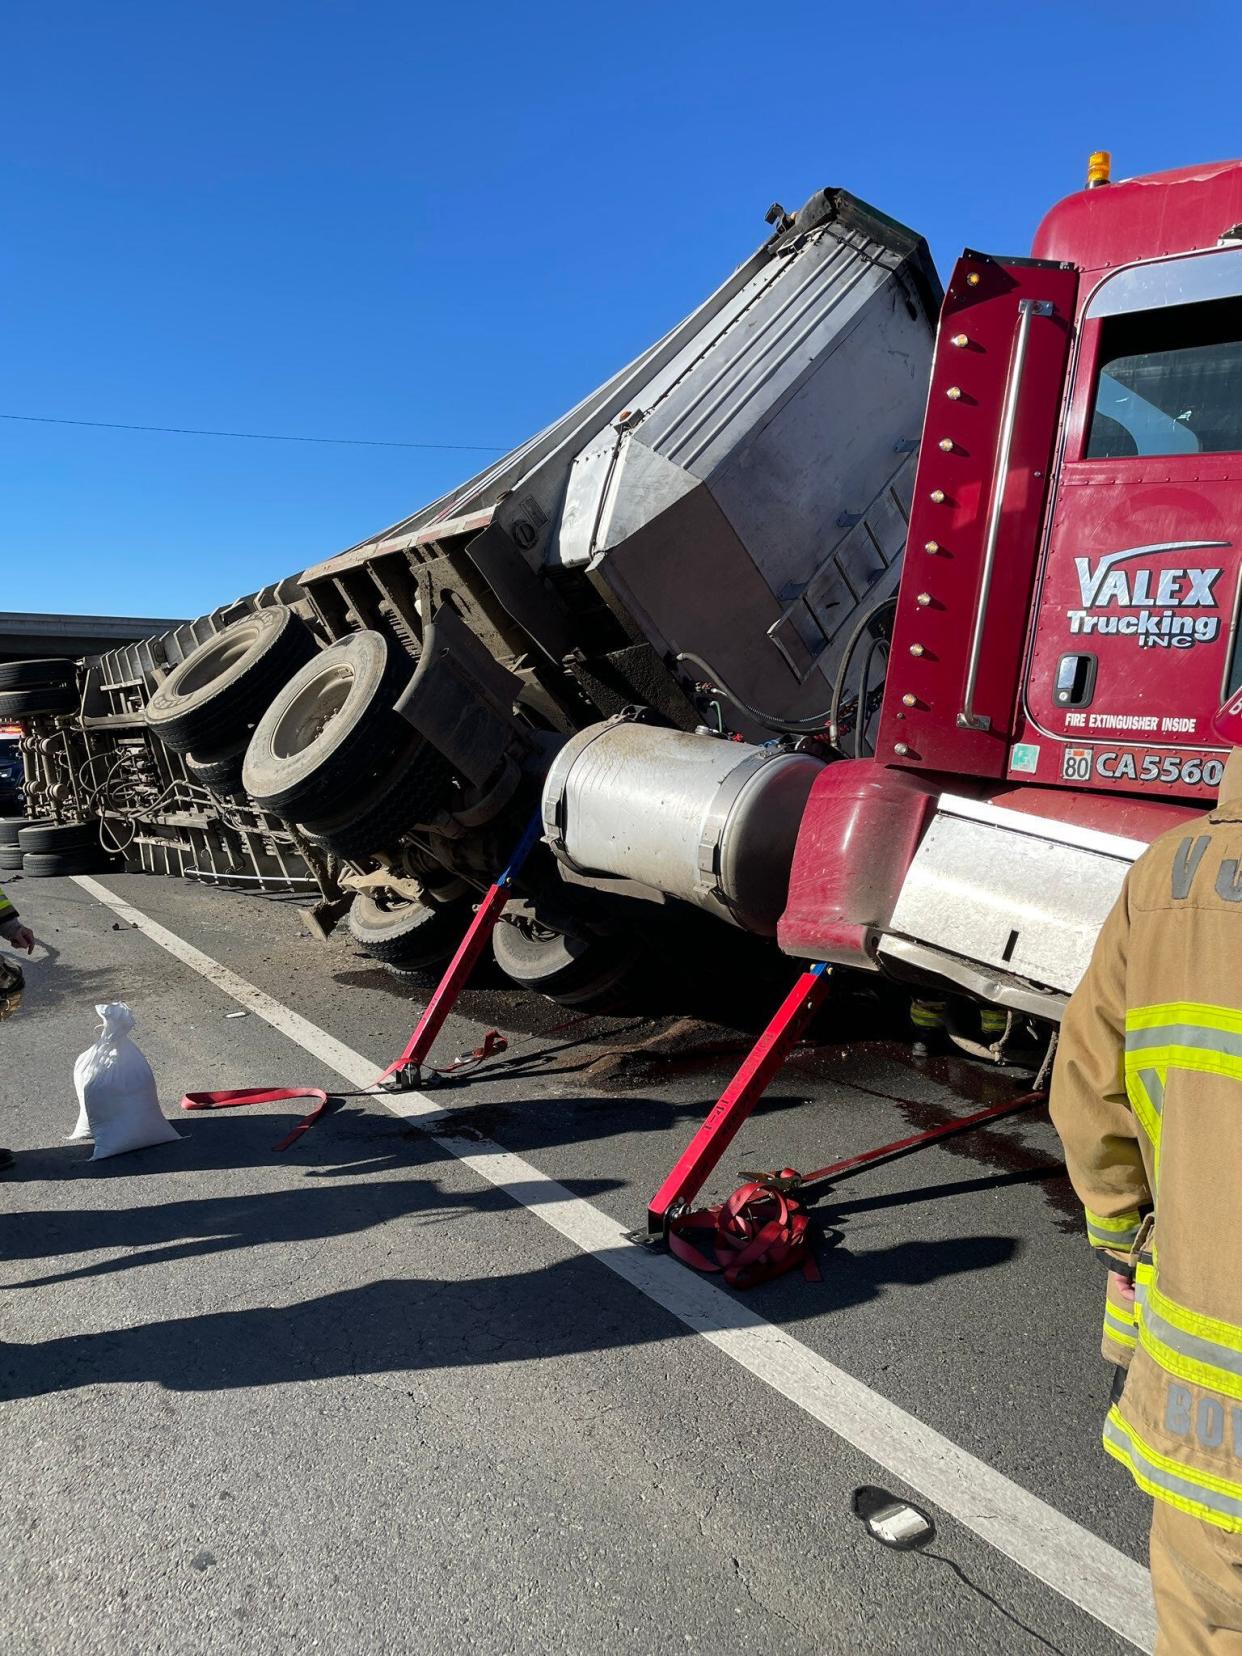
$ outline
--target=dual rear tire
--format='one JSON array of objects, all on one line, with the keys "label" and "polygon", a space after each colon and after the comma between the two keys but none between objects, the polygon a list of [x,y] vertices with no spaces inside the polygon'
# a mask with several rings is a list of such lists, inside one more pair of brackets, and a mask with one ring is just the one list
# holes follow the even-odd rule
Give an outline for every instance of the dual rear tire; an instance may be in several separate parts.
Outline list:
[{"label": "dual rear tire", "polygon": [[[11,872],[20,872],[27,877],[60,877],[106,871],[112,863],[100,842],[97,823],[91,822],[62,824],[22,821],[17,824],[14,841],[0,842],[0,869]],[[14,832],[7,823],[4,832]]]},{"label": "dual rear tire", "polygon": [[50,658],[0,663],[0,719],[23,720],[75,711],[78,705],[75,664],[70,660]]}]

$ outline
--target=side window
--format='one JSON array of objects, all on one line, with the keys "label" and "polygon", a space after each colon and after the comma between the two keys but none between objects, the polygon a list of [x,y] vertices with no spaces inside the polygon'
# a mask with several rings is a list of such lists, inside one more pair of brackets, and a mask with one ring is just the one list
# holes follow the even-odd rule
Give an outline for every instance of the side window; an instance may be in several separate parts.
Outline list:
[{"label": "side window", "polygon": [[1242,452],[1242,298],[1232,297],[1104,317],[1102,324],[1100,366],[1085,458],[1110,459],[1128,456],[1165,456],[1188,453]]}]

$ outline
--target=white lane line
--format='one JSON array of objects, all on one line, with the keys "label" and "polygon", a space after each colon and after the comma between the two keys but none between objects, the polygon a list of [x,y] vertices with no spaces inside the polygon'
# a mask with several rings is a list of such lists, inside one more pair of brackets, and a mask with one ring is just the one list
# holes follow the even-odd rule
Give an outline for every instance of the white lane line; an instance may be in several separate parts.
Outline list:
[{"label": "white lane line", "polygon": [[[1049,1587],[1146,1653],[1154,1649],[1155,1628],[1147,1569],[666,1255],[634,1246],[617,1220],[491,1141],[460,1140],[434,1131],[447,1112],[424,1094],[375,1092],[375,1097],[393,1113],[418,1123],[438,1145],[671,1314],[738,1364],[929,1500]],[[383,1065],[360,1054],[147,916],[91,877],[76,876],[75,883],[172,955],[359,1088],[369,1087]]]}]

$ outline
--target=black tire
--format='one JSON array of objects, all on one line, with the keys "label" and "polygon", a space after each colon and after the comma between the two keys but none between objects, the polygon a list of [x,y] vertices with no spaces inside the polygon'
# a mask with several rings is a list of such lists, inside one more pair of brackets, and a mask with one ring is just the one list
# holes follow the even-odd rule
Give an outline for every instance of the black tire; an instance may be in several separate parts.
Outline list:
[{"label": "black tire", "polygon": [[351,936],[367,955],[386,965],[410,970],[442,965],[451,958],[469,925],[470,907],[464,900],[439,906],[394,900],[390,908],[383,899],[359,892],[348,914],[348,928]]},{"label": "black tire", "polygon": [[41,823],[22,826],[18,833],[18,844],[23,853],[62,852],[73,855],[79,850],[99,847],[98,825],[93,822],[76,822],[67,824]]},{"label": "black tire", "polygon": [[640,950],[636,940],[621,936],[586,934],[576,936],[502,918],[492,935],[492,955],[503,974],[516,985],[536,992],[564,1006],[590,1012],[611,1009],[622,1000],[625,981],[637,965]]},{"label": "black tire", "polygon": [[243,743],[221,752],[213,754],[189,753],[184,756],[185,766],[191,781],[203,785],[214,793],[232,796],[241,791],[241,768],[247,744]]},{"label": "black tire", "polygon": [[20,830],[31,826],[31,819],[24,815],[0,816],[0,847],[13,847],[19,844],[18,835]]},{"label": "black tire", "polygon": [[0,719],[14,718],[21,720],[42,715],[58,714],[77,710],[79,701],[75,688],[61,685],[0,692]]},{"label": "black tire", "polygon": [[448,761],[429,742],[418,740],[409,754],[396,761],[392,770],[382,777],[377,787],[336,818],[299,823],[299,829],[310,844],[355,861],[380,849],[391,848],[413,823],[432,819],[443,807],[450,795],[452,774]]},{"label": "black tire", "polygon": [[194,750],[212,754],[241,741],[282,685],[318,652],[313,638],[298,614],[284,606],[274,606],[244,616],[192,651],[154,692],[145,711],[149,727],[171,751],[184,754]]},{"label": "black tire", "polygon": [[100,847],[96,846],[93,851],[85,847],[63,852],[28,853],[24,856],[22,870],[26,877],[51,877],[93,873],[105,871],[110,866],[110,860]]},{"label": "black tire", "polygon": [[21,872],[23,864],[23,855],[19,847],[12,845],[0,845],[0,870],[8,872]]},{"label": "black tire", "polygon": [[53,686],[72,689],[76,683],[76,672],[74,661],[60,658],[49,658],[24,661],[0,662],[0,691]]},{"label": "black tire", "polygon": [[341,640],[320,653],[285,685],[260,719],[249,744],[243,766],[244,790],[260,808],[292,821],[330,819],[342,809],[342,802],[374,789],[400,751],[409,745],[410,727],[394,711],[394,703],[414,672],[412,660],[383,634],[365,630]]}]

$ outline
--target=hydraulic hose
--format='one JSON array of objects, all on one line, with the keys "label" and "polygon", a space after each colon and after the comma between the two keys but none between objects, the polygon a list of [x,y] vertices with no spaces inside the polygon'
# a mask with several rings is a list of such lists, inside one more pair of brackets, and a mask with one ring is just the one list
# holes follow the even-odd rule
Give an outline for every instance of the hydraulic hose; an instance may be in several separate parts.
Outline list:
[{"label": "hydraulic hose", "polygon": [[836,678],[832,701],[829,707],[812,715],[795,718],[785,718],[756,709],[731,689],[712,665],[694,652],[682,651],[674,658],[679,662],[686,662],[700,671],[728,701],[749,718],[769,729],[788,734],[806,734],[824,730],[826,723],[830,742],[834,747],[839,745],[839,720],[845,685],[853,655],[868,626],[885,610],[896,606],[896,595],[881,599],[859,619],[846,644]]}]

